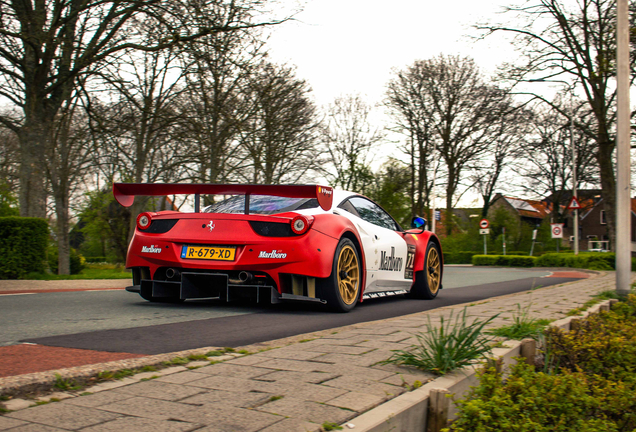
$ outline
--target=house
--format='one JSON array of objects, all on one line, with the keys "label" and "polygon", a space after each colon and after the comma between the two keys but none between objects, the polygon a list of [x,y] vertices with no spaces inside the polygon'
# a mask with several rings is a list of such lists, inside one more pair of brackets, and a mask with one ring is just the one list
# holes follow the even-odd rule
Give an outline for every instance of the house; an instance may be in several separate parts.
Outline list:
[{"label": "house", "polygon": [[525,222],[533,226],[540,225],[546,217],[550,216],[552,212],[552,207],[548,201],[542,200],[543,201],[525,199],[507,196],[497,193],[490,203],[488,214],[489,216],[499,209],[503,209],[511,213],[521,222]]}]

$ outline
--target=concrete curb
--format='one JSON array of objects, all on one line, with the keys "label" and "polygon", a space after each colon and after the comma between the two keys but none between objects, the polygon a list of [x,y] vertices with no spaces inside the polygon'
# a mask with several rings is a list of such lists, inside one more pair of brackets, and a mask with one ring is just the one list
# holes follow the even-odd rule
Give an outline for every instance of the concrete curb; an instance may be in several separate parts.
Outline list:
[{"label": "concrete curb", "polygon": [[[423,431],[427,430],[427,422],[430,392],[435,389],[445,389],[449,391],[453,400],[462,399],[469,393],[471,387],[478,384],[477,372],[481,366],[468,367],[450,374],[438,378],[415,390],[399,396],[357,417],[342,425],[348,429],[358,432],[400,432]],[[513,358],[521,356],[521,341],[508,340],[503,342],[506,347],[493,349],[492,359],[501,359],[503,369],[516,362]],[[569,331],[571,322],[597,313],[602,310],[607,312],[616,300],[606,300],[589,308],[581,315],[568,317],[555,321],[549,325]],[[448,411],[448,421],[456,417],[457,409],[453,403]]]}]

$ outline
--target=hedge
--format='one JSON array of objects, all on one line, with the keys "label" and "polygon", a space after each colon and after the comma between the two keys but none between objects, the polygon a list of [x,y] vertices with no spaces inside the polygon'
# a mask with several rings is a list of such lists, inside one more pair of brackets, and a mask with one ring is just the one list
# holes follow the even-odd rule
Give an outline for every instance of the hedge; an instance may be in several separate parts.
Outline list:
[{"label": "hedge", "polygon": [[[586,252],[578,255],[571,253],[548,253],[538,257],[506,255],[475,255],[472,259],[472,264],[476,266],[501,266],[524,267],[565,267],[595,270],[615,270],[615,253],[590,253]],[[632,258],[632,271],[636,271],[636,258]]]},{"label": "hedge", "polygon": [[472,261],[472,257],[478,253],[469,251],[464,251],[460,252],[443,252],[444,258],[444,264],[470,264]]},{"label": "hedge", "polygon": [[475,255],[472,259],[472,264],[476,266],[500,266],[523,267],[534,267],[537,257],[530,256],[510,255]]},{"label": "hedge", "polygon": [[37,218],[13,217],[1,217],[0,222],[0,239],[0,279],[16,279],[24,276],[32,272],[41,273],[45,271],[46,252],[48,244],[49,228],[46,220]]}]

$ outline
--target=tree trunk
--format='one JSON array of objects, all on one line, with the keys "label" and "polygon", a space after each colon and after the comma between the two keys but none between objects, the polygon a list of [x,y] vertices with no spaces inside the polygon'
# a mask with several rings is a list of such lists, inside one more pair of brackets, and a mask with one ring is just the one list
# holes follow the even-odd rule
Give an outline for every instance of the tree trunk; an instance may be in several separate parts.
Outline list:
[{"label": "tree trunk", "polygon": [[615,209],[616,201],[616,181],[613,168],[612,155],[614,148],[613,144],[608,138],[603,142],[599,142],[599,150],[597,156],[600,171],[602,194],[605,206],[608,236],[609,236],[611,250],[615,252],[615,242],[616,238],[615,223],[615,217],[616,213]]},{"label": "tree trunk", "polygon": [[58,275],[70,275],[70,245],[69,224],[68,201],[68,195],[64,196],[56,196],[55,199],[56,206],[57,228],[58,260]]},{"label": "tree trunk", "polygon": [[46,190],[45,173],[43,155],[48,147],[48,123],[44,124],[38,127],[27,122],[18,133],[20,145],[20,155],[21,161],[19,178],[20,180],[19,201],[20,209],[20,216],[27,217],[31,217],[46,218],[46,200],[47,194]]}]

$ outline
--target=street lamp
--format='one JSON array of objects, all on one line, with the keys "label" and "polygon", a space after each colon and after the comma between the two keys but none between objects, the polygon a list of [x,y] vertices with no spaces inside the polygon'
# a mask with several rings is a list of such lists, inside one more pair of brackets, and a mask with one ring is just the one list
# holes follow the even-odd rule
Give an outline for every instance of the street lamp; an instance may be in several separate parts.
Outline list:
[{"label": "street lamp", "polygon": [[[577,158],[574,140],[574,113],[572,89],[569,82],[561,80],[532,79],[527,82],[555,82],[562,83],[568,86],[568,91],[570,94],[570,112],[568,116],[570,123],[570,142],[572,153],[572,175],[573,179],[572,192],[574,198],[577,198],[577,173],[576,162]],[[574,234],[574,254],[578,256],[579,250],[579,244],[578,209],[574,209],[573,216],[574,228],[573,226]]]}]

